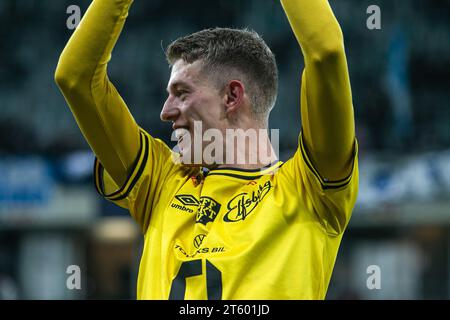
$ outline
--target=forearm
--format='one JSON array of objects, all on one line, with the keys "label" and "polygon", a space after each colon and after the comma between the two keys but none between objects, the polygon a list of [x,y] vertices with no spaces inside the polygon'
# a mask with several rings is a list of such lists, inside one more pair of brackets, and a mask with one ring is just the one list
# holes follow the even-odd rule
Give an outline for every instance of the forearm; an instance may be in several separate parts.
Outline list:
[{"label": "forearm", "polygon": [[280,0],[296,38],[301,47],[306,60],[318,58],[322,58],[323,56],[343,49],[343,38],[341,29],[338,23],[327,0]]},{"label": "forearm", "polygon": [[111,54],[125,22],[132,0],[94,0],[61,55],[55,75],[56,81],[68,103],[83,134],[91,147],[103,165],[118,184],[124,182],[131,168],[139,149],[139,129],[120,96],[107,77],[107,67]]},{"label": "forearm", "polygon": [[56,72],[57,79],[61,80],[63,86],[70,88],[74,86],[84,85],[88,85],[95,73],[106,75],[106,67],[113,49],[121,32],[130,7],[133,0],[93,0],[90,6],[75,32],[70,39],[61,55]]},{"label": "forearm", "polygon": [[305,70],[302,82],[301,99],[301,106],[303,137],[311,158],[316,167],[323,177],[332,180],[337,180],[347,177],[352,167],[352,155],[355,137],[354,119],[350,83],[344,47],[342,32],[327,0],[281,0],[284,9],[289,20],[294,33],[302,49],[305,62]]}]

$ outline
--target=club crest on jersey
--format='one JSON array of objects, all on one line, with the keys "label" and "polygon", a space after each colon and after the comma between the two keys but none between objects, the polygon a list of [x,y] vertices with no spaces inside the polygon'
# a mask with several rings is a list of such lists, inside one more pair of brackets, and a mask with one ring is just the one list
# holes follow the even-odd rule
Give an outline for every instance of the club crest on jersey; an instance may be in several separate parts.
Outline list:
[{"label": "club crest on jersey", "polygon": [[250,193],[241,193],[237,195],[232,199],[231,199],[227,205],[228,212],[224,215],[223,220],[226,222],[235,222],[243,220],[250,214],[269,192],[272,188],[270,180],[263,185],[258,185],[258,188],[254,191]]},{"label": "club crest on jersey", "polygon": [[220,210],[221,205],[216,201],[213,199],[209,197],[201,197],[200,199],[200,203],[198,209],[196,219],[196,223],[201,223],[205,225],[209,222],[213,222],[218,214]]}]

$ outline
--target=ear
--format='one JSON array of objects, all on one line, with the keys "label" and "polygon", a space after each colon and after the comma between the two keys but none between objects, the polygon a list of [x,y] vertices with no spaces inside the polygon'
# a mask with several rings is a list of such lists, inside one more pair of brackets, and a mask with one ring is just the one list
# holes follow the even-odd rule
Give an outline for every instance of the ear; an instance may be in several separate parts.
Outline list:
[{"label": "ear", "polygon": [[225,94],[224,96],[226,112],[227,114],[235,112],[241,107],[244,101],[245,89],[243,83],[237,80],[231,80],[227,85],[225,90]]}]

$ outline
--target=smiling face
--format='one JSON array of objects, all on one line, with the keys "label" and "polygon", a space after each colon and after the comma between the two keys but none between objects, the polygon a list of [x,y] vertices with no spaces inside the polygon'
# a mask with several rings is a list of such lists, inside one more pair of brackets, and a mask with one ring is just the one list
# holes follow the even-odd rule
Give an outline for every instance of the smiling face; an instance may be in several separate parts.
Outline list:
[{"label": "smiling face", "polygon": [[[225,114],[224,97],[204,73],[202,73],[202,62],[199,60],[192,63],[188,63],[180,59],[172,66],[172,70],[167,90],[169,95],[163,107],[160,118],[164,121],[172,121],[177,138],[181,156],[187,158],[194,162],[194,159],[202,159],[201,155],[194,158],[194,152],[203,154],[203,151],[207,143],[202,142],[200,147],[194,148],[194,141],[202,141],[202,137],[205,130],[213,128],[223,131],[225,127],[224,119],[226,118]],[[186,133],[189,132],[191,139],[186,139]],[[198,123],[201,123],[201,130],[198,130]]]},{"label": "smiling face", "polygon": [[[245,145],[255,145],[266,151],[268,141],[267,132],[263,132],[263,137],[259,140],[259,136],[252,141],[239,143],[233,136],[243,138],[247,135],[238,130],[254,133],[259,129],[267,130],[269,114],[276,101],[278,73],[275,57],[265,42],[256,32],[246,29],[215,28],[202,30],[179,38],[167,46],[166,57],[172,71],[168,86],[169,95],[161,113],[161,120],[172,121],[176,134],[181,155],[180,161],[186,165],[194,163],[198,166],[214,167],[229,166],[252,169],[253,164],[249,163],[242,164],[237,159],[241,155],[246,157],[255,153],[254,149],[249,151]],[[201,124],[202,129],[196,130],[197,124]],[[267,164],[260,159],[256,162]],[[227,136],[231,130],[231,137]]]}]

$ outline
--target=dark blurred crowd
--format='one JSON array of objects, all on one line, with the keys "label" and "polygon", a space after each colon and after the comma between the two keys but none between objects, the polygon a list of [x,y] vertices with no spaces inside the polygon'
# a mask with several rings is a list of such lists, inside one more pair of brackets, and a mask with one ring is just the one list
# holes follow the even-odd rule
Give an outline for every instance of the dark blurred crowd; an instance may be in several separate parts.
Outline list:
[{"label": "dark blurred crowd", "polygon": [[[335,0],[330,2],[343,29],[352,84],[358,138],[362,150],[391,153],[412,153],[450,148],[450,51],[450,21],[446,15],[450,12],[450,0],[385,1],[373,1]],[[276,55],[280,71],[280,89],[278,103],[271,116],[271,128],[280,128],[281,151],[287,153],[296,147],[296,140],[300,127],[299,96],[300,71],[303,65],[299,49],[278,2],[254,0],[242,1],[232,0],[224,1],[135,0],[123,34],[114,52],[109,69],[110,78],[118,88],[139,124],[151,133],[167,141],[170,136],[170,125],[160,122],[159,115],[166,93],[165,89],[170,71],[165,61],[163,48],[179,36],[204,28],[219,26],[252,28],[262,35]],[[53,75],[59,55],[72,32],[66,27],[67,7],[74,4],[80,6],[83,14],[91,1],[71,0],[2,0],[0,4],[0,132],[0,154],[40,154],[46,156],[60,155],[87,147],[64,100],[53,81]],[[381,30],[369,30],[366,26],[367,6],[377,4],[381,10]]]}]

